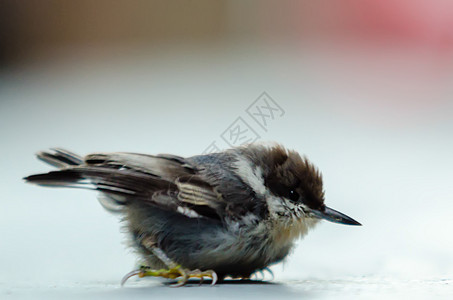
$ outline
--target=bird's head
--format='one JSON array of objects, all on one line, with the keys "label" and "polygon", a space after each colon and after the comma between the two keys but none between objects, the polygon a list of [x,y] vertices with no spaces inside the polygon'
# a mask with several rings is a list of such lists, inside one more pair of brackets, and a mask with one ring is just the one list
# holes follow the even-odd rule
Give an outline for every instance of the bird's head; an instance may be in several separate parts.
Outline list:
[{"label": "bird's head", "polygon": [[301,156],[295,151],[287,150],[279,145],[267,146],[255,145],[244,148],[244,153],[256,168],[255,174],[260,173],[264,187],[264,192],[271,216],[284,222],[291,226],[295,223],[303,223],[305,230],[317,223],[320,219],[347,225],[361,225],[360,223],[349,217],[337,211],[326,206],[324,202],[324,194],[322,176],[315,166],[309,162],[307,158]]}]

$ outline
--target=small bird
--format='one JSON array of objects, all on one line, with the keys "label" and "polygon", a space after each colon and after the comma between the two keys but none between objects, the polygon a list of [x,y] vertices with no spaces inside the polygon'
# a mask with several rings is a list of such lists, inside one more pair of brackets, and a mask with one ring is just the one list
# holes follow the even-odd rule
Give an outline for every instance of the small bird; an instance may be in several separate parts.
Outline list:
[{"label": "small bird", "polygon": [[83,158],[71,152],[58,148],[36,154],[38,158],[59,169],[46,173],[28,176],[24,179],[28,182],[43,186],[93,189],[100,192],[99,202],[108,211],[122,214],[134,248],[139,252],[142,266],[124,276],[122,284],[132,276],[155,276],[178,280],[175,286],[182,286],[190,279],[212,278],[212,284],[227,277],[247,279],[253,274],[265,270],[271,265],[285,259],[298,238],[302,237],[322,219],[341,224],[362,225],[357,221],[325,205],[322,176],[315,166],[305,157],[278,144],[267,145],[254,143],[211,154],[199,155],[186,158],[168,154],[153,155],[117,152],[89,154]]}]

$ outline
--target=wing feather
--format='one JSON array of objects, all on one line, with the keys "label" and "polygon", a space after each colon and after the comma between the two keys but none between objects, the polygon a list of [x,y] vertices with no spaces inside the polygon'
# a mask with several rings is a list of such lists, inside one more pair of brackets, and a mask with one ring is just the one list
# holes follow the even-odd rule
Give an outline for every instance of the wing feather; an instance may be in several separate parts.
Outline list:
[{"label": "wing feather", "polygon": [[222,200],[215,187],[206,180],[196,167],[181,157],[165,154],[156,156],[132,153],[95,153],[86,156],[82,162],[76,154],[58,148],[52,154],[48,152],[40,152],[39,157],[50,164],[59,168],[61,170],[25,177],[26,181],[40,185],[55,187],[74,187],[100,190],[104,195],[100,200],[101,204],[109,211],[121,211],[120,207],[126,205],[130,201],[141,201],[191,217],[204,217],[220,219]]}]

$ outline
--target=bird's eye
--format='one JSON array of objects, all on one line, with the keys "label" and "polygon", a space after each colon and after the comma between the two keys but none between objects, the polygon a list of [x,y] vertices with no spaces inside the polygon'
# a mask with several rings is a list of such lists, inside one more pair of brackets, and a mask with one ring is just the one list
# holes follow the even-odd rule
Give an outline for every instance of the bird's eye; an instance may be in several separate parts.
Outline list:
[{"label": "bird's eye", "polygon": [[289,194],[289,198],[290,200],[295,201],[299,200],[299,194],[294,190],[290,190]]}]

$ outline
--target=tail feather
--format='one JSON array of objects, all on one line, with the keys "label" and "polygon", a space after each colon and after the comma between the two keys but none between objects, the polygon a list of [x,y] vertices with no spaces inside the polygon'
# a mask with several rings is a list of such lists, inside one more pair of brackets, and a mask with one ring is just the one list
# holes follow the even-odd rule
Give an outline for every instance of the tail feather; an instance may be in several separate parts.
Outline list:
[{"label": "tail feather", "polygon": [[58,171],[53,171],[46,173],[31,175],[24,178],[25,181],[39,185],[44,186],[65,186],[69,185],[73,183],[82,182],[83,178],[82,174],[75,172],[71,170],[62,170]]},{"label": "tail feather", "polygon": [[33,175],[23,178],[28,182],[43,186],[58,187],[78,187],[92,189],[96,189],[107,193],[136,195],[141,196],[145,196],[153,191],[171,188],[172,184],[176,190],[176,185],[162,180],[153,175],[136,172],[129,170],[121,170],[109,168],[97,167],[89,167],[77,166],[71,168],[40,174]]},{"label": "tail feather", "polygon": [[54,152],[45,151],[37,153],[37,157],[41,160],[55,167],[60,168],[65,168],[71,166],[75,166],[83,164],[83,158],[69,151],[62,149],[58,148],[54,148],[50,150]]},{"label": "tail feather", "polygon": [[140,167],[139,161],[131,165],[127,165],[125,161],[121,160],[116,160],[117,157],[109,157],[105,154],[88,155],[85,159],[73,153],[59,148],[55,148],[50,151],[39,152],[37,155],[39,159],[59,169],[46,173],[31,175],[24,178],[26,182],[42,186],[53,187],[62,187],[79,188],[95,190],[102,192],[99,200],[103,207],[108,210],[114,212],[121,211],[125,205],[132,201],[136,200],[143,201],[170,208],[174,204],[171,197],[164,203],[159,202],[158,197],[152,197],[158,194],[166,193],[170,194],[177,191],[177,187],[175,183],[161,176]]}]

